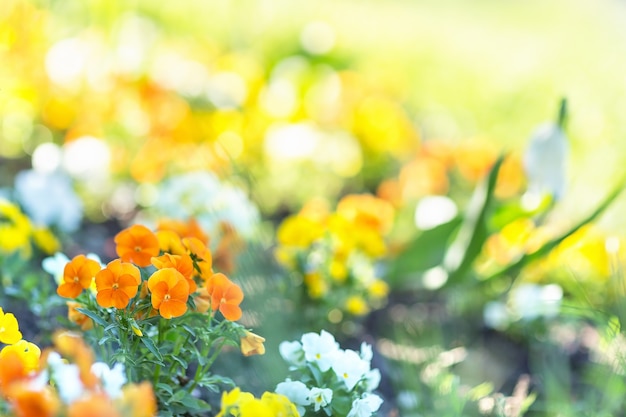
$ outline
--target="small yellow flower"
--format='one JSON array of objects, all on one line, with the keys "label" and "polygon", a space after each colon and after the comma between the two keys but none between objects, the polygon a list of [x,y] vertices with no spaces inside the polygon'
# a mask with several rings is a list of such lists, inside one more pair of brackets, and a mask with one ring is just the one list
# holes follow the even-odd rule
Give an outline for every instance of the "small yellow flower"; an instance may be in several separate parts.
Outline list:
[{"label": "small yellow flower", "polygon": [[0,342],[6,344],[13,344],[18,342],[22,337],[22,335],[19,329],[18,321],[12,313],[5,313],[0,307]]},{"label": "small yellow flower", "polygon": [[345,260],[337,259],[333,259],[330,263],[329,268],[329,272],[332,278],[339,282],[344,282],[348,275],[348,269],[346,265]]},{"label": "small yellow flower", "polygon": [[45,254],[53,254],[59,250],[61,246],[60,242],[58,240],[50,230],[46,228],[35,228],[32,233],[33,240],[36,246],[40,248]]},{"label": "small yellow flower", "polygon": [[347,311],[351,314],[358,316],[364,315],[369,312],[369,308],[366,302],[361,296],[354,295],[349,297],[346,301],[345,307]]},{"label": "small yellow flower", "polygon": [[265,338],[251,332],[245,331],[245,336],[240,339],[241,349],[244,356],[261,355],[265,354],[265,348],[263,344],[265,342]]},{"label": "small yellow flower", "polygon": [[308,293],[310,297],[314,299],[318,299],[324,296],[328,292],[328,288],[327,284],[319,272],[312,272],[304,275],[304,282],[307,287]]},{"label": "small yellow flower", "polygon": [[368,288],[368,292],[372,297],[377,298],[383,298],[387,296],[389,292],[389,287],[387,283],[381,280],[377,280],[373,281]]},{"label": "small yellow flower", "polygon": [[26,258],[30,257],[32,250],[30,243],[31,230],[32,226],[30,221],[27,216],[22,213],[19,207],[5,200],[0,199],[0,252],[11,253],[19,250],[22,256]]}]

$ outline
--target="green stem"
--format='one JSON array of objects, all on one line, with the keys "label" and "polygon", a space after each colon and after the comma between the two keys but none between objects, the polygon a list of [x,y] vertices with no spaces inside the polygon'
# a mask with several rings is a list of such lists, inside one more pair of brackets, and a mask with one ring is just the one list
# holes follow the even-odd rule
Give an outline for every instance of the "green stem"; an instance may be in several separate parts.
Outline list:
[{"label": "green stem", "polygon": [[219,344],[209,359],[207,363],[203,366],[199,366],[196,371],[194,378],[189,388],[189,391],[192,391],[197,385],[200,377],[209,370],[211,366],[217,358],[223,347],[226,342],[226,338],[222,338],[219,343]]},{"label": "green stem", "polygon": [[[159,316],[158,323],[158,338],[157,347],[158,347],[162,346],[163,336],[163,318]],[[161,369],[161,365],[157,363],[156,367],[153,382],[155,386],[159,381],[160,373]]]}]

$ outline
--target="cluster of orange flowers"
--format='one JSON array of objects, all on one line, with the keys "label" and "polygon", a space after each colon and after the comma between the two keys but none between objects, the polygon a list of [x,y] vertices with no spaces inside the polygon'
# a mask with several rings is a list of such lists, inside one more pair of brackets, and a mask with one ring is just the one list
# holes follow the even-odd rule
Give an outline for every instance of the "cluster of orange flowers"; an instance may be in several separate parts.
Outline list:
[{"label": "cluster of orange flowers", "polygon": [[[454,144],[441,140],[425,142],[413,158],[402,167],[397,178],[389,179],[381,183],[377,192],[379,196],[399,206],[429,195],[446,195],[455,190],[457,183],[466,183],[473,186],[488,173],[498,157],[500,151],[493,142],[477,139],[472,139],[458,144]],[[506,157],[500,170],[496,192],[497,197],[506,198],[514,196],[522,190],[525,180],[520,154],[511,154]]]},{"label": "cluster of orange flowers", "polygon": [[[198,312],[220,311],[227,320],[236,321],[243,315],[239,305],[244,297],[241,288],[224,275],[213,271],[211,251],[207,248],[208,238],[193,219],[187,222],[169,221],[160,222],[155,233],[141,225],[134,225],[120,232],[115,236],[116,252],[120,258],[111,261],[103,269],[98,262],[81,255],[74,257],[65,267],[62,281],[56,291],[63,297],[75,299],[85,290],[94,291],[98,306],[105,308],[127,309],[133,299],[142,300],[149,296],[152,311],[167,319],[182,316],[192,304]],[[76,314],[70,314],[70,318],[82,325]]]},{"label": "cluster of orange flowers", "polygon": [[[54,348],[47,349],[42,353],[38,346],[23,340],[13,343],[16,339],[21,338],[17,321],[11,313],[4,313],[0,308],[0,342],[9,344],[0,351],[0,411],[4,405],[11,414],[20,417],[49,417],[63,415],[70,417],[151,417],[156,415],[157,410],[155,397],[150,383],[125,384],[113,399],[105,377],[94,372],[95,359],[92,351],[77,334],[66,332],[59,332],[54,335]],[[70,373],[64,374],[61,367]],[[73,378],[63,379],[71,374]]]}]

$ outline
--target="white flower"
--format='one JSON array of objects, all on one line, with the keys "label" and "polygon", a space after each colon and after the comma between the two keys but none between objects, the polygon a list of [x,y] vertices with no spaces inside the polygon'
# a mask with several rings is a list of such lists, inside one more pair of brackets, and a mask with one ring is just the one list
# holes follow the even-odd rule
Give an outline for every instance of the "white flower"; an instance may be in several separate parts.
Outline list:
[{"label": "white flower", "polygon": [[566,179],[566,170],[565,168],[568,151],[568,143],[566,135],[559,126],[551,123],[547,123],[539,127],[533,134],[523,160],[525,170],[528,177],[529,187],[529,191],[539,194],[550,193],[555,199],[559,199],[564,194]]},{"label": "white flower", "polygon": [[373,356],[372,346],[371,345],[366,343],[367,342],[362,342],[360,349],[360,355],[362,359],[369,362],[372,360]]},{"label": "white flower", "polygon": [[414,215],[414,221],[416,226],[421,230],[429,230],[441,225],[449,222],[457,216],[458,210],[456,205],[453,200],[445,196],[424,196],[417,204]]},{"label": "white flower", "polygon": [[31,170],[26,170],[17,174],[15,181],[15,187],[16,197],[26,212],[35,224],[47,226],[57,225],[63,232],[72,232],[78,229],[83,215],[83,204],[73,189],[69,178],[61,173],[44,173]]},{"label": "white flower", "polygon": [[310,391],[309,398],[310,402],[314,404],[314,411],[319,411],[321,407],[325,407],[331,403],[333,396],[333,391],[328,388],[323,388],[313,387]]},{"label": "white flower", "polygon": [[483,318],[485,325],[491,328],[495,329],[504,330],[509,324],[509,314],[507,308],[505,304],[499,301],[491,301],[485,304],[483,311]]},{"label": "white flower", "polygon": [[112,399],[116,399],[122,397],[122,386],[127,382],[123,365],[117,362],[112,369],[107,364],[102,362],[94,362],[91,367],[91,371],[95,376],[99,378],[107,395]]},{"label": "white flower", "polygon": [[365,373],[364,378],[365,390],[369,392],[373,391],[379,386],[381,379],[381,372],[377,369],[372,369]]},{"label": "white flower", "polygon": [[300,415],[304,415],[305,411],[304,407],[311,404],[311,400],[309,399],[310,393],[309,389],[307,388],[305,384],[299,381],[291,381],[289,379],[278,384],[275,390],[276,393],[284,395],[293,403],[295,404]]},{"label": "white flower", "polygon": [[55,383],[60,399],[66,404],[70,404],[79,399],[84,394],[84,387],[80,377],[80,371],[77,365],[65,363],[59,354],[55,352],[51,352],[48,357],[48,365],[51,371],[51,378]]},{"label": "white flower", "polygon": [[305,333],[301,339],[306,361],[313,363],[316,363],[321,371],[324,372],[330,368],[336,355],[339,351],[339,345],[335,340],[332,334],[322,330],[320,334],[312,333]]},{"label": "white flower", "polygon": [[[65,267],[71,260],[64,254],[60,252],[56,252],[53,256],[49,257],[43,259],[42,264],[43,269],[54,277],[55,280],[59,285],[62,281]],[[100,264],[101,268],[105,266],[98,255],[93,253],[89,253],[85,256],[90,259],[94,260]]]},{"label": "white flower", "polygon": [[218,235],[220,222],[226,222],[234,227],[238,234],[248,238],[253,235],[259,222],[260,216],[258,208],[248,197],[242,189],[221,182],[215,174],[207,171],[198,171],[171,177],[164,181],[157,191],[157,198],[150,210],[150,214],[157,217],[164,216],[182,220],[186,220],[190,217],[195,217],[205,231],[211,236]]},{"label": "white flower", "polygon": [[60,252],[56,252],[53,256],[43,259],[42,264],[42,268],[53,276],[57,284],[60,284],[62,281],[65,266],[70,261],[68,257],[64,254]]},{"label": "white flower", "polygon": [[555,316],[559,312],[563,292],[562,288],[556,284],[542,286],[535,284],[522,284],[516,288],[512,294],[512,305],[515,312],[521,319],[528,320],[532,320],[541,316],[549,318]]},{"label": "white flower", "polygon": [[352,404],[352,408],[346,417],[369,417],[375,412],[379,409],[383,401],[380,397],[374,394],[364,393],[362,397],[354,400]]},{"label": "white flower", "polygon": [[304,364],[304,353],[301,343],[297,341],[288,342],[290,341],[282,341],[279,346],[279,351],[284,360],[290,364],[298,366]]},{"label": "white flower", "polygon": [[344,382],[349,390],[352,390],[365,374],[370,370],[370,366],[369,362],[363,360],[355,351],[348,350],[338,352],[334,357],[334,360],[332,364],[332,368],[337,377]]}]

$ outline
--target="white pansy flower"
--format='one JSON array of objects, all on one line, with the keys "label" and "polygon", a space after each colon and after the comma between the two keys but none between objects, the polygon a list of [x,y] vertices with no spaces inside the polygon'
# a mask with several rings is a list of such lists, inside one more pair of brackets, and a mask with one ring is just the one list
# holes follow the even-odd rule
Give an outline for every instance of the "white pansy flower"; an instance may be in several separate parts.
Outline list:
[{"label": "white pansy flower", "polygon": [[282,341],[279,346],[279,351],[284,360],[293,365],[300,365],[304,364],[304,352],[301,344],[297,341],[291,341],[293,342],[286,341]]},{"label": "white pansy flower", "polygon": [[69,233],[77,230],[83,217],[83,205],[80,199],[74,191],[70,179],[61,173],[44,173],[32,170],[27,170],[19,172],[15,179],[15,187],[16,197],[34,223],[43,226],[51,226],[56,225],[61,231]]},{"label": "white pansy flower", "polygon": [[183,220],[194,217],[208,234],[212,236],[219,235],[220,222],[225,222],[233,226],[237,233],[245,237],[253,236],[260,220],[259,210],[242,189],[223,182],[212,172],[204,171],[197,171],[170,177],[158,187],[155,200],[145,214],[154,218],[165,217]]},{"label": "white pansy flower", "polygon": [[358,353],[351,350],[339,351],[334,357],[334,360],[332,364],[332,368],[337,377],[345,383],[350,392],[361,379],[370,369],[369,362],[362,360]]},{"label": "white pansy flower", "polygon": [[339,351],[339,345],[335,340],[333,335],[323,330],[322,330],[320,334],[312,333],[307,333],[303,335],[301,339],[303,348],[305,355],[305,359],[309,362],[316,363],[321,371],[324,372],[330,369],[336,355]]},{"label": "white pansy flower", "polygon": [[43,269],[54,277],[56,283],[59,284],[62,282],[64,271],[65,266],[70,262],[69,258],[64,254],[60,252],[56,252],[53,256],[43,259],[42,264]]},{"label": "white pansy flower", "polygon": [[364,378],[364,383],[366,391],[370,392],[374,390],[379,386],[381,379],[381,372],[377,369],[371,369],[365,373]]},{"label": "white pansy flower", "polygon": [[313,387],[310,391],[309,398],[310,402],[314,405],[314,411],[319,412],[320,408],[328,406],[331,402],[333,397],[333,391],[328,388],[323,388]]},{"label": "white pansy flower", "polygon": [[116,363],[112,369],[107,364],[102,362],[95,362],[91,367],[91,371],[95,376],[99,378],[107,395],[112,399],[116,399],[122,397],[122,386],[127,383],[124,367],[121,363]]},{"label": "white pansy flower", "polygon": [[369,362],[372,360],[373,356],[373,352],[372,347],[371,345],[366,343],[367,342],[362,342],[361,346],[360,347],[360,355],[362,359]]},{"label": "white pansy flower", "polygon": [[80,377],[80,371],[77,365],[65,363],[59,354],[53,351],[48,357],[48,364],[51,374],[51,380],[55,381],[57,390],[60,398],[66,404],[70,404],[79,399],[84,394],[84,387]]},{"label": "white pansy flower", "polygon": [[565,191],[566,177],[566,161],[569,148],[567,137],[564,132],[558,125],[552,123],[548,123],[540,126],[532,135],[523,160],[524,169],[528,178],[529,188],[529,192],[537,194],[550,193],[555,200],[561,198]]},{"label": "white pansy flower", "polygon": [[304,415],[305,411],[304,407],[311,404],[310,391],[305,384],[299,381],[291,381],[289,379],[278,384],[275,390],[276,393],[286,396],[291,402],[295,404],[299,414]]},{"label": "white pansy flower", "polygon": [[354,400],[352,404],[352,408],[346,417],[369,417],[379,409],[382,404],[383,400],[377,395],[368,393],[364,393],[362,397]]}]

